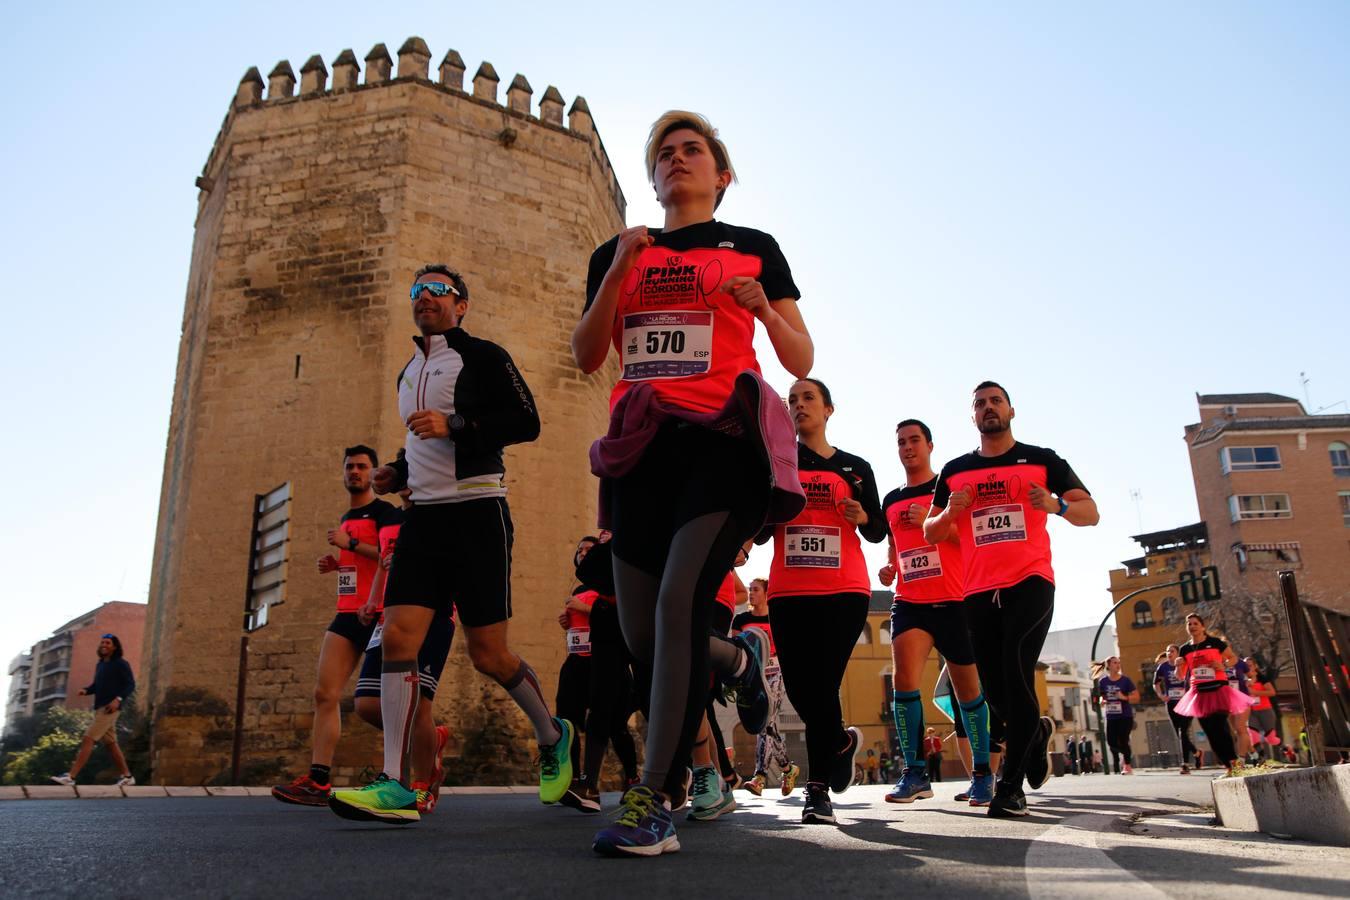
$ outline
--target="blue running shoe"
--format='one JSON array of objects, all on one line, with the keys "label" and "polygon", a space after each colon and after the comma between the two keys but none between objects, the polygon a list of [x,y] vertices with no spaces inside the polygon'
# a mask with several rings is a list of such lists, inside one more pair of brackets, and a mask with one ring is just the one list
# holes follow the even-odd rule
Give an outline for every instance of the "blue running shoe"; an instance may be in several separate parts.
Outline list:
[{"label": "blue running shoe", "polygon": [[990,805],[994,794],[994,779],[992,774],[988,775],[975,775],[967,792],[969,805],[977,807],[986,807]]},{"label": "blue running shoe", "polygon": [[757,735],[763,730],[768,718],[770,703],[767,685],[763,673],[764,662],[768,655],[768,640],[761,629],[750,628],[733,637],[732,641],[746,651],[747,661],[746,669],[737,681],[737,709],[742,725],[749,734]]},{"label": "blue running shoe", "polygon": [[933,798],[934,794],[925,770],[912,769],[907,767],[903,770],[901,778],[893,790],[885,796],[885,801],[893,803],[911,803],[919,799]]},{"label": "blue running shoe", "polygon": [[614,824],[598,832],[593,839],[593,851],[608,856],[655,856],[665,853],[678,851],[680,847],[674,828],[672,815],[658,795],[649,787],[639,784],[628,789],[622,797],[618,817]]},{"label": "blue running shoe", "polygon": [[714,767],[701,767],[695,770],[691,797],[692,807],[687,818],[696,821],[712,821],[725,813],[733,811],[737,805],[731,790],[723,787],[720,775]]}]

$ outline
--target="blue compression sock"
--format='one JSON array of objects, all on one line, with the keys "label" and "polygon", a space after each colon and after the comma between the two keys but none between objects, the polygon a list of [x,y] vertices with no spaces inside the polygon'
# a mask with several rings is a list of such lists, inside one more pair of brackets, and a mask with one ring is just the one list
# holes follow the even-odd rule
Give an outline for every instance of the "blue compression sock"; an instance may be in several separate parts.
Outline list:
[{"label": "blue compression sock", "polygon": [[990,751],[989,734],[989,711],[984,695],[982,691],[975,700],[968,702],[959,702],[959,706],[971,748],[973,766],[988,768]]},{"label": "blue compression sock", "polygon": [[926,761],[919,751],[923,724],[921,696],[919,691],[902,692],[897,690],[893,696],[893,717],[906,768],[926,770]]}]

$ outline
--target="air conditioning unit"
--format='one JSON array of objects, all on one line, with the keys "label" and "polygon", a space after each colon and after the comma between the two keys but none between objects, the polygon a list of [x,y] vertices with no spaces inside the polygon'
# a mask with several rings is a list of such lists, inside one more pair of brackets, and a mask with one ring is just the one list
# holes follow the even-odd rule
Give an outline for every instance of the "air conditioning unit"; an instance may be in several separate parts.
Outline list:
[{"label": "air conditioning unit", "polygon": [[1223,406],[1223,415],[1230,417],[1236,417],[1237,413],[1237,407],[1234,405]]}]

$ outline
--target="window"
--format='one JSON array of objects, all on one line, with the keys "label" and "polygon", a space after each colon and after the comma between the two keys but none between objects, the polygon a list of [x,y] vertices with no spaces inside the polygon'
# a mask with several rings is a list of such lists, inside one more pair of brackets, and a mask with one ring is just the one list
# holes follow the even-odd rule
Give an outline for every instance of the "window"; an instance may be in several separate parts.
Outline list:
[{"label": "window", "polygon": [[857,639],[856,643],[861,645],[872,644],[872,639],[871,628],[870,623],[865,623]]},{"label": "window", "polygon": [[1350,528],[1350,492],[1339,492],[1340,507],[1344,525]]},{"label": "window", "polygon": [[1338,441],[1330,444],[1329,449],[1333,474],[1338,477],[1350,477],[1350,445]]},{"label": "window", "polygon": [[1177,625],[1181,624],[1182,620],[1179,601],[1176,597],[1165,597],[1162,602],[1162,624],[1167,625]]},{"label": "window", "polygon": [[1155,625],[1151,608],[1147,600],[1138,600],[1134,606],[1134,618],[1133,627],[1138,628],[1151,627]]},{"label": "window", "polygon": [[1288,518],[1292,516],[1288,494],[1250,494],[1248,495],[1230,495],[1229,500],[1231,521],[1235,522],[1247,519]]},{"label": "window", "polygon": [[1234,471],[1276,470],[1282,468],[1279,450],[1277,446],[1260,446],[1258,447],[1235,447],[1223,448],[1220,452],[1224,475]]}]

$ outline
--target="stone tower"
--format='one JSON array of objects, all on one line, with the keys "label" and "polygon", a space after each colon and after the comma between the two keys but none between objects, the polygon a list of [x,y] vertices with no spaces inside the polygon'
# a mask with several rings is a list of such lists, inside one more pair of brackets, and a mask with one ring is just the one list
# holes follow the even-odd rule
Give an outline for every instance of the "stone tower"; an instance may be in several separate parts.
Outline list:
[{"label": "stone tower", "polygon": [[[594,529],[595,486],[587,464],[588,443],[604,430],[612,370],[585,377],[572,364],[568,340],[583,303],[588,252],[623,227],[625,202],[583,97],[575,97],[564,125],[562,95],[551,85],[534,106],[529,81],[517,74],[499,104],[497,73],[484,61],[466,91],[462,57],[449,50],[430,79],[428,45],[414,36],[401,45],[396,64],[382,43],[359,61],[349,48],[332,60],[332,72],[316,54],[296,73],[284,59],[263,79],[255,67],[241,81],[197,184],[200,194],[165,463],[146,629],[142,697],[153,719],[153,772],[160,783],[195,783],[229,777],[238,711],[243,778],[258,782],[307,768],[316,653],[335,604],[334,585],[314,567],[347,501],[340,479],[341,449],[359,441],[391,457],[405,433],[395,405],[394,380],[412,352],[408,280],[422,263],[444,261],[462,270],[472,294],[467,330],[507,347],[535,393],[544,426],[540,441],[507,451],[509,496],[516,525],[513,644],[536,667],[550,699],[564,649],[556,614],[571,585],[570,559],[576,538]],[[438,718],[452,726],[452,777],[464,783],[528,778],[532,732],[503,692],[470,668],[458,638],[437,701]],[[240,652],[254,497],[288,481],[292,495],[284,597]],[[347,700],[335,773],[341,780],[378,761],[379,735],[349,712]],[[247,681],[242,704],[235,702],[242,657]]]}]

